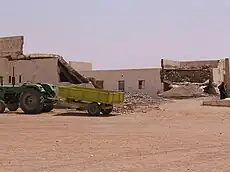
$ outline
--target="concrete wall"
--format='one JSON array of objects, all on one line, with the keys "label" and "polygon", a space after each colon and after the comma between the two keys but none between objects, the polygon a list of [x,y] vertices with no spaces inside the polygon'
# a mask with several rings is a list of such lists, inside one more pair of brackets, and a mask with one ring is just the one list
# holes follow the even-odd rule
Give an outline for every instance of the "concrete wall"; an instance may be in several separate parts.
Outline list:
[{"label": "concrete wall", "polygon": [[59,80],[57,64],[57,59],[44,59],[26,60],[8,61],[8,60],[4,58],[0,58],[0,76],[4,76],[4,84],[11,84],[13,83],[9,83],[9,76],[13,77],[13,67],[14,65],[15,74],[15,78],[16,84],[19,84],[19,77],[21,74],[21,81],[22,83],[26,82],[30,82],[34,83],[39,82],[45,82],[55,84],[59,83]]},{"label": "concrete wall", "polygon": [[0,58],[0,76],[3,77],[3,84],[8,84],[9,69],[10,64],[9,63],[8,59],[4,58]]},{"label": "concrete wall", "polygon": [[166,69],[169,68],[169,69],[174,68],[200,68],[204,66],[210,66],[212,68],[217,68],[218,64],[219,64],[219,60],[208,60],[192,61],[176,61],[165,59],[163,59],[163,64]]},{"label": "concrete wall", "polygon": [[164,68],[180,68],[180,61],[176,61],[165,59],[163,59],[163,62]]},{"label": "concrete wall", "polygon": [[28,81],[33,83],[40,82],[45,82],[53,84],[55,84],[59,83],[58,69],[57,64],[58,64],[58,60],[54,58],[52,59],[42,59],[26,60],[12,61],[11,63],[12,67],[14,64],[15,68],[15,72],[16,82],[17,84],[19,80],[18,79],[20,74],[22,77],[22,82],[28,82]]},{"label": "concrete wall", "polygon": [[0,57],[7,56],[12,56],[14,58],[18,56],[16,55],[21,55],[23,54],[23,50],[24,38],[23,36],[15,36],[11,37],[1,37],[0,40]]},{"label": "concrete wall", "polygon": [[220,83],[224,81],[225,69],[225,61],[226,60],[223,59],[219,60],[219,62],[217,68],[213,68],[213,82],[219,85]]},{"label": "concrete wall", "polygon": [[77,71],[91,71],[92,69],[92,63],[86,62],[82,62],[70,61],[69,63],[71,67],[75,69]]},{"label": "concrete wall", "polygon": [[[87,77],[93,77],[97,80],[103,80],[104,82],[104,89],[117,90],[118,90],[118,81],[120,80],[124,80],[125,82],[125,91],[134,93],[136,92],[140,92],[147,93],[152,96],[156,96],[158,91],[162,91],[162,85],[160,79],[160,69],[156,69],[152,68],[153,69],[140,69],[120,70],[106,70],[86,71],[81,71],[81,73]],[[143,89],[138,89],[138,80],[145,80],[145,88]]]},{"label": "concrete wall", "polygon": [[203,66],[210,66],[212,68],[217,68],[219,60],[202,60],[198,61],[180,61],[180,67],[183,68],[201,68]]}]

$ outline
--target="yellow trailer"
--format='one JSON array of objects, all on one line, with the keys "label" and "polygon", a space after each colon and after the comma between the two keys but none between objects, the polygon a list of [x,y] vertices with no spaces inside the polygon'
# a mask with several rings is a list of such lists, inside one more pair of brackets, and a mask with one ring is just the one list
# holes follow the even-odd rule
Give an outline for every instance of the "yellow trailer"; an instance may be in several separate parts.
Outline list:
[{"label": "yellow trailer", "polygon": [[99,115],[102,111],[102,114],[107,115],[111,113],[113,109],[113,104],[123,103],[124,99],[124,93],[122,92],[106,90],[93,88],[86,88],[75,85],[73,86],[59,86],[58,89],[58,97],[69,103],[74,103],[77,107],[77,109],[82,110],[87,110],[90,115]]}]

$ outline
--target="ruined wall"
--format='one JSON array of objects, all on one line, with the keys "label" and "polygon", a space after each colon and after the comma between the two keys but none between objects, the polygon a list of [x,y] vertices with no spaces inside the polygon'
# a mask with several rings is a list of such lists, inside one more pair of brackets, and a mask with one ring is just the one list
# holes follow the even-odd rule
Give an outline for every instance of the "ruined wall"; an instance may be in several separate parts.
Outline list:
[{"label": "ruined wall", "polygon": [[212,68],[217,68],[219,63],[219,60],[208,60],[192,61],[175,61],[166,59],[162,59],[162,62],[161,62],[164,67],[164,68],[169,69],[173,69],[171,68],[177,69],[181,68],[188,69],[193,69],[209,67]]},{"label": "ruined wall", "polygon": [[187,82],[202,83],[210,79],[212,72],[211,74],[210,70],[185,70],[181,69],[175,70],[176,69],[172,70],[167,69],[166,71],[165,69],[165,78],[163,79],[173,82]]},{"label": "ruined wall", "polygon": [[161,65],[163,65],[165,69],[166,68],[171,68],[169,69],[174,68],[180,68],[180,62],[179,61],[175,61],[166,59],[162,59],[161,61]]},{"label": "ruined wall", "polygon": [[[81,73],[87,77],[92,77],[96,79],[97,80],[103,80],[104,82],[104,89],[117,90],[118,90],[118,81],[120,80],[124,80],[125,82],[125,91],[136,93],[134,92],[140,92],[149,94],[151,96],[157,96],[157,92],[162,90],[162,85],[160,79],[160,69],[156,69],[154,68],[152,69],[140,69],[120,70],[106,70],[86,71],[81,71]],[[145,88],[143,89],[138,89],[138,80],[144,80],[145,82]]]},{"label": "ruined wall", "polygon": [[201,68],[205,66],[209,66],[211,68],[217,68],[219,61],[220,60],[203,60],[199,61],[180,61],[180,67],[183,68],[193,68],[193,69],[197,68]]},{"label": "ruined wall", "polygon": [[15,36],[11,37],[1,37],[0,40],[0,57],[4,57],[9,56],[13,58],[15,58],[19,55],[22,55],[23,53],[23,48],[24,40],[23,36]]},{"label": "ruined wall", "polygon": [[161,81],[166,80],[173,82],[195,82],[200,83],[204,82],[213,77],[213,71],[215,75],[215,79],[217,79],[218,75],[215,70],[211,70],[214,68],[218,68],[219,60],[212,60],[192,61],[174,61],[163,59],[162,62],[161,79],[163,80]]}]

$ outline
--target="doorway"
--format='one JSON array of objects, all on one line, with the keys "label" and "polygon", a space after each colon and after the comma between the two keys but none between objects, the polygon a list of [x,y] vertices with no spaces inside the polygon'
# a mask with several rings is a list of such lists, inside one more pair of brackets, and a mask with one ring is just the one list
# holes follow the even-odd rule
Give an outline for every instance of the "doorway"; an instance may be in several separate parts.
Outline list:
[{"label": "doorway", "polygon": [[124,92],[125,92],[125,81],[123,80],[119,80],[118,83],[118,90]]}]

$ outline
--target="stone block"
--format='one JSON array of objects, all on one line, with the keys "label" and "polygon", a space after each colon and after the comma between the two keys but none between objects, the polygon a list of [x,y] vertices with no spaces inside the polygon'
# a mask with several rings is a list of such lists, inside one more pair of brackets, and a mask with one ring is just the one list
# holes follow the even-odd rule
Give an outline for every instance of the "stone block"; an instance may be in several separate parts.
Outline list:
[{"label": "stone block", "polygon": [[23,54],[23,50],[24,38],[23,36],[14,36],[10,37],[1,37],[0,40],[0,57],[12,56],[14,57],[18,55],[22,55]]}]

